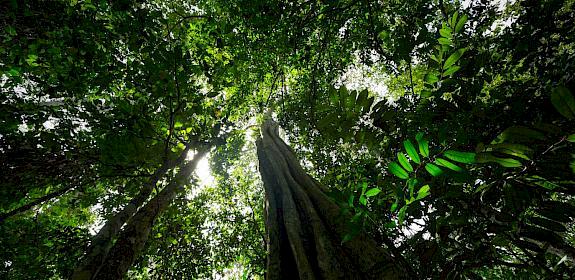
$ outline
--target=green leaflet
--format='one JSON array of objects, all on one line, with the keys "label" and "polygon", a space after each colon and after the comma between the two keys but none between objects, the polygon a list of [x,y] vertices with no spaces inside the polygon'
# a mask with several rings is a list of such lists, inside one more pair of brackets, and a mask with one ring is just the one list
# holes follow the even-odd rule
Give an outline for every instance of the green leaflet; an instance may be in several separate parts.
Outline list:
[{"label": "green leaflet", "polygon": [[418,194],[417,195],[416,200],[418,200],[422,199],[426,197],[430,194],[430,186],[428,185],[424,185],[418,190]]},{"label": "green leaflet", "polygon": [[444,27],[439,30],[440,35],[446,38],[447,38],[451,39],[452,35],[451,30],[449,27]]},{"label": "green leaflet", "polygon": [[455,52],[448,57],[443,66],[444,71],[445,70],[447,69],[458,61],[464,53],[465,52],[465,48],[462,48],[455,51]]},{"label": "green leaflet", "polygon": [[532,150],[528,147],[520,144],[504,143],[499,143],[501,144],[496,144],[488,145],[486,151],[494,151],[507,154],[510,155],[524,159],[529,160],[529,158],[526,154],[526,153],[531,151]]},{"label": "green leaflet", "polygon": [[439,79],[436,74],[431,73],[429,73],[425,75],[425,78],[424,78],[427,83],[433,84],[439,81]]},{"label": "green leaflet", "polygon": [[440,166],[441,166],[445,167],[454,171],[460,172],[464,170],[463,169],[456,165],[452,163],[447,160],[441,158],[437,158],[434,162]]},{"label": "green leaflet", "polygon": [[439,37],[438,42],[442,45],[448,46],[451,45],[451,40],[450,40],[446,38],[440,38]]},{"label": "green leaflet", "polygon": [[481,163],[494,162],[504,167],[513,168],[521,167],[522,165],[520,161],[510,158],[502,158],[496,157],[489,153],[480,153],[477,158],[477,162]]},{"label": "green leaflet", "polygon": [[560,188],[560,186],[556,184],[551,182],[544,178],[540,176],[534,175],[536,176],[530,176],[532,177],[528,178],[527,177],[528,181],[535,183],[534,184],[542,187],[549,190],[553,190],[557,188]]},{"label": "green leaflet", "polygon": [[552,103],[559,113],[568,119],[571,119],[575,118],[575,99],[569,90],[566,87],[560,86],[553,89],[551,95],[551,101]]},{"label": "green leaflet", "polygon": [[448,69],[443,72],[443,76],[448,76],[453,74],[458,71],[461,67],[459,66],[454,65],[454,66],[449,67]]},{"label": "green leaflet", "polygon": [[458,12],[455,12],[451,17],[451,19],[447,19],[448,22],[450,26],[455,26],[458,16]]},{"label": "green leaflet", "polygon": [[567,141],[571,142],[575,142],[575,134],[572,134],[567,137]]},{"label": "green leaflet", "polygon": [[428,162],[425,166],[425,169],[433,176],[438,176],[442,174],[444,172],[439,167],[433,164],[429,163]]},{"label": "green leaflet", "polygon": [[546,135],[538,131],[522,126],[513,126],[504,130],[491,144],[496,144],[504,142],[523,143],[529,143],[537,141],[544,140]]},{"label": "green leaflet", "polygon": [[461,31],[467,21],[468,17],[466,14],[463,14],[457,23],[455,27],[455,32],[458,33]]},{"label": "green leaflet", "polygon": [[365,194],[366,197],[370,197],[375,196],[381,192],[381,190],[377,188],[373,188],[369,190],[365,193]]},{"label": "green leaflet", "polygon": [[402,179],[408,179],[409,177],[408,173],[400,166],[395,162],[391,162],[388,167],[391,173],[398,177]]},{"label": "green leaflet", "polygon": [[365,205],[363,206],[367,205],[367,200],[365,196],[363,195],[361,195],[359,199],[360,204]]},{"label": "green leaflet", "polygon": [[419,138],[421,139],[417,139],[418,145],[419,150],[421,155],[424,157],[428,157],[429,155],[429,146],[428,141],[423,138]]},{"label": "green leaflet", "polygon": [[420,158],[414,146],[411,142],[410,140],[405,140],[403,143],[406,151],[411,159],[415,162],[415,163],[420,164],[421,162]]},{"label": "green leaflet", "polygon": [[475,162],[476,154],[474,153],[466,152],[462,152],[453,150],[449,150],[443,153],[443,155],[449,159],[450,159],[457,162],[464,163],[473,163]]},{"label": "green leaflet", "polygon": [[415,171],[413,169],[413,168],[409,162],[407,158],[403,153],[399,152],[398,151],[397,156],[398,160],[402,167],[408,171],[411,172]]},{"label": "green leaflet", "polygon": [[400,225],[402,224],[406,214],[407,206],[408,205],[405,205],[399,210],[398,215],[398,224]]}]

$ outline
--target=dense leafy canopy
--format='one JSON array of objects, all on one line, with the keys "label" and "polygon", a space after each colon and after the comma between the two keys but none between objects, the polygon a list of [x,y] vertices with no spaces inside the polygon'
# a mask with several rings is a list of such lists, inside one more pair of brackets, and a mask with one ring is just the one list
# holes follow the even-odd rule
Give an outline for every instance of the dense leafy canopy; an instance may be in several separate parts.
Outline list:
[{"label": "dense leafy canopy", "polygon": [[[210,145],[209,164],[214,180],[192,178],[155,220],[146,245],[127,274],[129,279],[264,279],[266,247],[263,204],[265,200],[258,171],[254,142],[264,112],[272,109],[307,171],[329,188],[331,198],[342,207],[349,231],[342,243],[365,231],[408,265],[414,279],[567,279],[575,277],[575,96],[575,2],[555,0],[475,1],[368,1],[185,0],[169,1],[25,0],[0,3],[0,249],[0,279],[69,279],[99,228],[133,201],[154,173],[200,145]],[[150,196],[155,196],[177,179],[178,165],[161,175]]]}]

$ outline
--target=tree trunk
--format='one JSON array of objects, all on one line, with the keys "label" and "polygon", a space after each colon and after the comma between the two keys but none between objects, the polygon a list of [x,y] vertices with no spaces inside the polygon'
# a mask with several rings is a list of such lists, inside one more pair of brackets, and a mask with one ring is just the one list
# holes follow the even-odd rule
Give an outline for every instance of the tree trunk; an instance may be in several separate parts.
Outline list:
[{"label": "tree trunk", "polygon": [[138,211],[122,231],[118,239],[110,250],[101,267],[91,279],[113,280],[122,279],[137,257],[144,247],[156,219],[171,203],[178,193],[184,190],[199,160],[207,153],[207,149],[205,148],[198,151],[192,160],[181,167],[175,178],[157,195]]},{"label": "tree trunk", "polygon": [[401,267],[385,249],[378,246],[376,242],[365,234],[361,234],[342,244],[342,237],[349,231],[345,225],[345,218],[341,213],[339,208],[325,193],[326,189],[304,171],[292,150],[279,138],[277,124],[271,120],[266,120],[262,127],[262,137],[257,143],[260,170],[266,194],[266,228],[268,257],[266,280],[283,279],[405,279],[409,278],[405,268]]},{"label": "tree trunk", "polygon": [[136,212],[146,201],[149,197],[157,183],[165,174],[167,171],[172,169],[184,161],[190,148],[189,144],[176,161],[167,161],[151,175],[149,179],[143,186],[139,193],[119,212],[111,218],[107,220],[105,224],[96,235],[92,238],[91,243],[81,264],[75,270],[71,278],[73,280],[87,280],[92,279],[92,277],[102,265],[105,258],[112,246],[112,240],[117,237],[118,233],[122,227],[129,219],[133,217]]}]

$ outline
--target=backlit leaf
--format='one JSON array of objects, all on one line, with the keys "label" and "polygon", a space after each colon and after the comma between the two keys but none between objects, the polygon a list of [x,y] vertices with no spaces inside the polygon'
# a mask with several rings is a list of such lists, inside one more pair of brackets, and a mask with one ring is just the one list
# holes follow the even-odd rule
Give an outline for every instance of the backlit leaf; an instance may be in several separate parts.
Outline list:
[{"label": "backlit leaf", "polygon": [[408,171],[411,172],[415,171],[413,169],[413,168],[409,162],[407,158],[403,153],[399,152],[398,151],[397,156],[398,160],[402,167]]},{"label": "backlit leaf", "polygon": [[417,195],[416,200],[418,200],[422,199],[426,197],[430,194],[430,186],[428,185],[424,185],[418,190],[418,194]]},{"label": "backlit leaf", "polygon": [[453,65],[443,72],[443,76],[449,76],[453,74],[458,71],[461,67],[456,65]]},{"label": "backlit leaf", "polygon": [[411,159],[416,163],[418,164],[421,162],[420,159],[420,158],[414,146],[411,142],[410,140],[405,140],[403,143],[406,151]]},{"label": "backlit leaf", "polygon": [[458,20],[456,25],[455,28],[455,32],[458,33],[461,31],[467,21],[468,17],[466,14],[463,14],[459,20]]},{"label": "backlit leaf", "polygon": [[424,157],[428,157],[429,155],[429,145],[427,140],[422,137],[418,137],[420,138],[416,138],[417,142],[418,142],[418,146],[420,154]]},{"label": "backlit leaf", "polygon": [[463,169],[447,160],[441,158],[437,158],[434,162],[440,166],[441,166],[445,167],[454,171],[460,172],[464,170]]},{"label": "backlit leaf", "polygon": [[442,174],[444,172],[439,167],[433,164],[429,163],[428,162],[425,166],[425,169],[433,176],[438,176]]},{"label": "backlit leaf", "polygon": [[370,197],[375,196],[381,192],[381,190],[377,188],[373,188],[369,190],[365,193],[365,194],[366,197]]},{"label": "backlit leaf", "polygon": [[475,161],[476,154],[474,153],[466,152],[462,152],[453,150],[449,150],[443,153],[443,155],[449,159],[450,159],[457,162],[464,163],[474,163]]},{"label": "backlit leaf", "polygon": [[389,167],[390,172],[396,176],[402,179],[408,179],[409,177],[408,173],[400,166],[395,162],[391,162],[388,167]]},{"label": "backlit leaf", "polygon": [[455,51],[455,52],[448,57],[443,66],[443,68],[444,70],[449,68],[449,67],[457,62],[461,57],[464,54],[465,50],[466,49],[462,48]]}]

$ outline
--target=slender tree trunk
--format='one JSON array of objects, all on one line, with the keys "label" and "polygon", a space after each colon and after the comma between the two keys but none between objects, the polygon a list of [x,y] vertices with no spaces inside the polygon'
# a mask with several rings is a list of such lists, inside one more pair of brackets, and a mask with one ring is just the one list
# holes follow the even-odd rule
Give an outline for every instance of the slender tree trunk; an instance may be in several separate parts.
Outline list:
[{"label": "slender tree trunk", "polygon": [[342,244],[342,237],[349,232],[345,225],[346,217],[342,217],[339,207],[325,193],[326,189],[304,171],[292,150],[279,138],[277,124],[271,120],[266,120],[262,127],[262,138],[257,141],[260,170],[266,194],[266,226],[268,258],[266,280],[283,279],[405,279],[409,278],[405,269],[398,264],[387,250],[378,246],[376,242],[365,234],[361,234]]},{"label": "slender tree trunk", "polygon": [[171,203],[178,193],[184,190],[198,162],[207,153],[207,147],[198,151],[192,160],[183,165],[174,179],[165,188],[138,211],[128,222],[99,268],[89,279],[115,279],[122,279],[144,247],[150,233],[155,220]]},{"label": "slender tree trunk", "polygon": [[117,237],[118,233],[122,227],[129,219],[133,217],[136,212],[146,201],[149,197],[157,183],[167,172],[184,161],[190,148],[189,144],[176,161],[167,161],[151,175],[149,179],[142,187],[140,191],[122,210],[106,221],[106,223],[92,239],[83,261],[75,270],[71,278],[73,280],[85,280],[92,279],[92,277],[101,266],[112,245],[112,240]]}]

